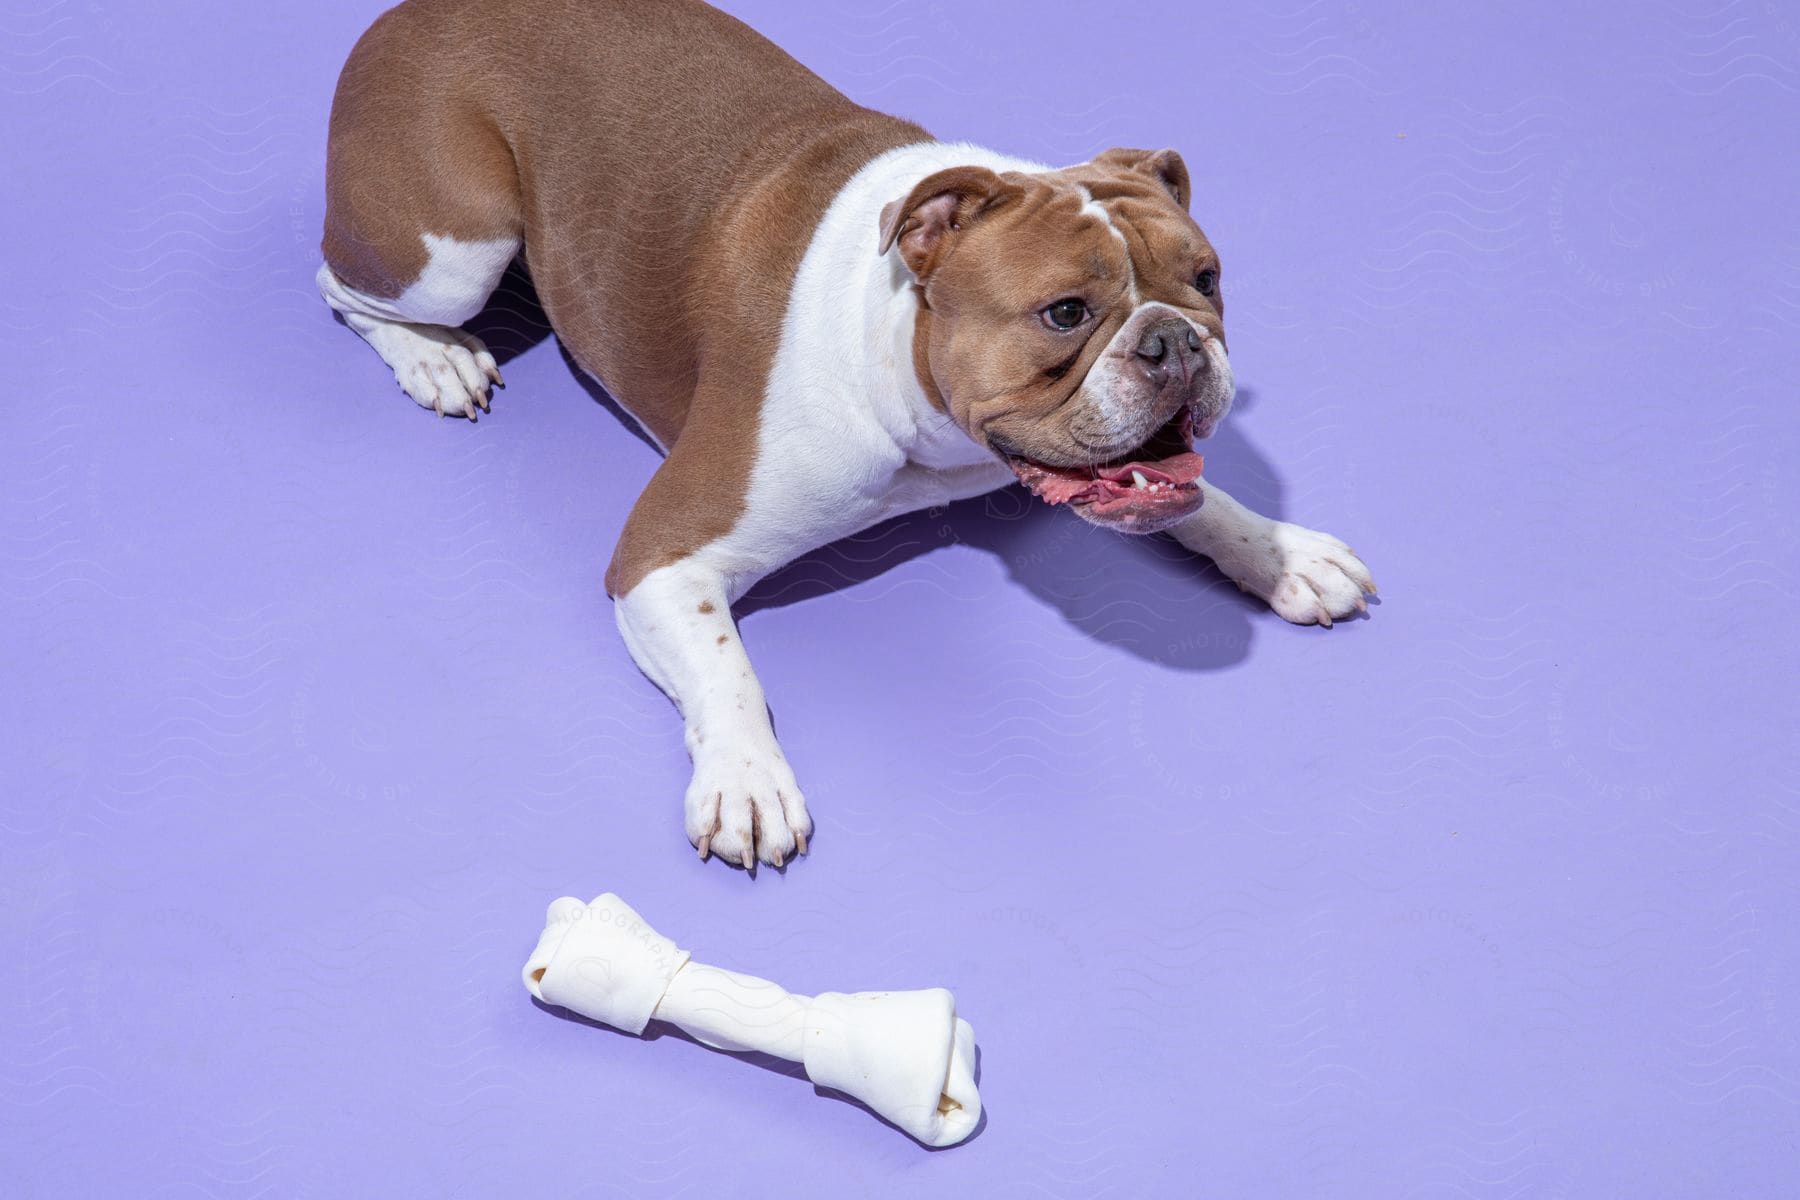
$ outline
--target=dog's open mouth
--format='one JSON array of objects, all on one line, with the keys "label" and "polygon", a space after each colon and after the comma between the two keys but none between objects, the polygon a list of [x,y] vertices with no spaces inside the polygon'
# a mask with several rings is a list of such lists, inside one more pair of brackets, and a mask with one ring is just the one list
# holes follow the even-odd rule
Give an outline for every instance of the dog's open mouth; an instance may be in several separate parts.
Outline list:
[{"label": "dog's open mouth", "polygon": [[1075,467],[1052,466],[1014,454],[1004,454],[1007,464],[1033,493],[1051,505],[1067,504],[1091,522],[1133,534],[1159,531],[1200,509],[1204,497],[1199,481],[1203,466],[1203,457],[1191,449],[1193,426],[1191,412],[1186,407],[1132,453],[1107,462]]}]

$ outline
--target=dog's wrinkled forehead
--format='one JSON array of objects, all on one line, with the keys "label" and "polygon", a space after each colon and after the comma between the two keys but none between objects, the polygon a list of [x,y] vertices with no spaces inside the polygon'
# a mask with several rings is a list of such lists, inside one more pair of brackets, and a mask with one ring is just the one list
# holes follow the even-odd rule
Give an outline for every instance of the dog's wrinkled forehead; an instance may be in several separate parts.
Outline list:
[{"label": "dog's wrinkled forehead", "polygon": [[1112,150],[1078,166],[1040,173],[992,172],[980,167],[955,168],[924,180],[911,196],[888,206],[884,215],[883,246],[898,242],[903,260],[926,292],[948,304],[984,302],[1003,307],[1031,306],[1065,293],[1078,294],[1097,284],[1151,299],[1161,285],[1187,286],[1196,264],[1212,258],[1212,249],[1187,212],[1189,179],[1180,157],[1171,151]]},{"label": "dog's wrinkled forehead", "polygon": [[1148,295],[1171,283],[1184,290],[1192,280],[1196,265],[1216,264],[1216,255],[1204,234],[1188,213],[1188,174],[1174,153],[1165,151],[1134,167],[1122,166],[1102,156],[1099,160],[1055,173],[1057,179],[1087,198],[1079,212],[1101,222],[1129,257],[1140,291]]},{"label": "dog's wrinkled forehead", "polygon": [[946,256],[935,281],[938,293],[952,293],[951,302],[970,291],[1004,308],[1033,308],[1064,293],[1081,292],[1094,282],[1124,285],[1134,268],[1130,245],[1085,188],[1071,180],[1042,176],[1019,177],[1016,196],[989,217],[971,222],[956,253]]}]

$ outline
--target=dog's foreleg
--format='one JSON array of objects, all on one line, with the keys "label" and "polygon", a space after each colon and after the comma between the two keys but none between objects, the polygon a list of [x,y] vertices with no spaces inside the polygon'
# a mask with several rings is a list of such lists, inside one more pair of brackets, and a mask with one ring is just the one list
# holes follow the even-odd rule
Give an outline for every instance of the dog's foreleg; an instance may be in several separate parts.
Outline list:
[{"label": "dog's foreleg", "polygon": [[1264,599],[1276,613],[1292,623],[1331,625],[1333,621],[1367,609],[1365,597],[1377,589],[1368,569],[1348,545],[1330,535],[1257,514],[1217,487],[1202,481],[1205,498],[1201,508],[1168,531],[1185,547],[1209,558],[1244,590]]},{"label": "dog's foreleg", "polygon": [[674,700],[684,719],[686,744],[695,768],[684,800],[687,836],[704,858],[709,852],[750,869],[758,860],[777,866],[806,848],[813,825],[793,773],[775,737],[765,699],[730,612],[727,580],[699,554],[649,572],[615,602],[615,614],[627,647],[644,673]]}]

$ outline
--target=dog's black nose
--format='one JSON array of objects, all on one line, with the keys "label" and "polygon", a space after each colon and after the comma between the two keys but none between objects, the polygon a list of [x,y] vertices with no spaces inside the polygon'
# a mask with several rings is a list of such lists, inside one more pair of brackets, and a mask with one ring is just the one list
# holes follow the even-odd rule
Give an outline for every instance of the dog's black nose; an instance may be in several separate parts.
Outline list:
[{"label": "dog's black nose", "polygon": [[1144,331],[1135,350],[1140,368],[1144,370],[1151,383],[1159,388],[1173,382],[1190,387],[1194,380],[1209,369],[1209,359],[1203,351],[1204,341],[1199,332],[1185,319],[1173,318],[1152,325]]}]

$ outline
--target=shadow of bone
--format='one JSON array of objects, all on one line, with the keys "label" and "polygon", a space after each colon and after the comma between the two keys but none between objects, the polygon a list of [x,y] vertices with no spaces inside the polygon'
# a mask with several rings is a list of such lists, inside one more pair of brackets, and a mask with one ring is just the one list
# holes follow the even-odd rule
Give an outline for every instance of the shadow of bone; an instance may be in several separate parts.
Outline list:
[{"label": "shadow of bone", "polygon": [[[806,554],[758,583],[734,608],[739,616],[850,592],[923,555],[959,544],[999,559],[1011,579],[1092,640],[1162,666],[1185,671],[1227,670],[1248,657],[1253,616],[1264,608],[1204,560],[1163,535],[1142,537],[1111,533],[1034,500],[1019,486],[898,517]],[[1240,388],[1233,415],[1200,448],[1207,458],[1207,476],[1249,506],[1271,517],[1283,517],[1284,481],[1241,432],[1236,421],[1257,402],[1253,389]],[[525,268],[515,262],[483,312],[465,326],[485,342],[502,366],[553,335]],[[559,346],[566,367],[592,399],[613,413],[625,430],[654,447],[631,416]]]},{"label": "shadow of bone", "polygon": [[[602,1031],[612,1036],[638,1042],[654,1042],[665,1039],[690,1046],[704,1055],[726,1055],[764,1071],[799,1081],[814,1088],[815,1096],[856,1108],[904,1136],[910,1136],[892,1122],[852,1096],[812,1083],[802,1064],[756,1051],[721,1051],[707,1045],[685,1030],[665,1020],[652,1019],[642,1034],[635,1035],[533,997],[530,1002],[535,1008],[560,1020]],[[982,1114],[973,1131],[957,1145],[966,1144],[978,1138],[986,1131],[991,1107],[984,1097]],[[977,1043],[971,1072],[978,1089],[983,1075],[983,1049]],[[934,1147],[921,1145],[921,1149],[935,1153],[955,1146]]]}]

